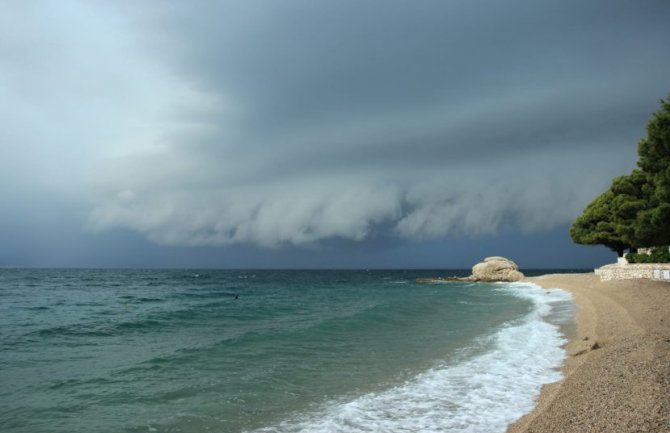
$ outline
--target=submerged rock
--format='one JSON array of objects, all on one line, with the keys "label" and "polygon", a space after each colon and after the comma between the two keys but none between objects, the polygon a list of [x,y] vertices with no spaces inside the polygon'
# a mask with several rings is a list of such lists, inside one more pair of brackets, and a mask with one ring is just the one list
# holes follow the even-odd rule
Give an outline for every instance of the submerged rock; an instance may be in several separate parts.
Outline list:
[{"label": "submerged rock", "polygon": [[503,257],[497,256],[484,258],[484,261],[473,266],[472,271],[471,280],[476,281],[490,282],[497,281],[511,282],[521,280],[525,276],[518,270],[518,266],[513,261]]}]

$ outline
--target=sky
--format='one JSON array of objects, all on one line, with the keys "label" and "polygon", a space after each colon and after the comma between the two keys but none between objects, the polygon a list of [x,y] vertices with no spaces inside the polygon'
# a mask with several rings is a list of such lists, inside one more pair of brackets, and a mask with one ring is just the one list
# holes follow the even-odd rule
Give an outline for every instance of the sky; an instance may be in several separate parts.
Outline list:
[{"label": "sky", "polygon": [[670,91],[670,3],[665,0],[620,1],[450,0],[320,1],[304,0],[98,1],[0,1],[0,266],[290,268],[467,268],[488,255],[507,255],[524,268],[592,268],[616,259],[606,248],[573,245],[567,232],[573,219],[617,177],[636,167],[636,144],[645,134],[645,123]]}]

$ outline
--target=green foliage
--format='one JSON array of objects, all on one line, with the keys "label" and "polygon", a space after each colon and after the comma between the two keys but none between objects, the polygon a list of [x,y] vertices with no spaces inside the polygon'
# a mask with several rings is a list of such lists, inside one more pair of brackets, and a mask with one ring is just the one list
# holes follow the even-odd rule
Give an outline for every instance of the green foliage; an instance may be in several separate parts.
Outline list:
[{"label": "green foliage", "polygon": [[661,99],[661,109],[653,114],[647,125],[647,136],[638,143],[638,168],[629,175],[615,178],[610,188],[588,205],[581,216],[575,220],[570,230],[571,237],[576,243],[590,245],[603,245],[615,251],[621,256],[625,249],[670,244],[670,103]]},{"label": "green foliage", "polygon": [[670,251],[667,246],[663,247],[659,247],[652,249],[651,254],[644,254],[630,253],[626,254],[626,258],[629,263],[670,263]]},{"label": "green foliage", "polygon": [[603,245],[618,253],[621,257],[625,249],[629,247],[617,230],[616,224],[611,219],[614,194],[610,189],[599,196],[592,202],[587,207],[581,216],[576,219],[569,231],[570,235],[574,242],[586,245]]},{"label": "green foliage", "polygon": [[654,113],[647,125],[647,138],[641,140],[638,145],[638,153],[640,157],[637,165],[650,178],[649,203],[647,207],[639,213],[636,230],[636,236],[640,244],[651,245],[670,244],[670,98],[670,94],[667,101],[661,101],[661,109]]},{"label": "green foliage", "polygon": [[[670,160],[670,102],[661,100],[661,109],[653,113],[652,117],[649,121],[646,128],[647,132],[647,138],[642,139],[638,144],[638,153],[640,157],[638,164],[639,168],[646,172],[656,174],[667,172]],[[670,94],[668,98],[670,101]]]},{"label": "green foliage", "polygon": [[622,176],[614,179],[610,188],[612,198],[609,204],[610,208],[610,214],[608,217],[615,228],[615,231],[623,243],[633,248],[642,247],[646,245],[641,239],[641,227],[639,223],[640,214],[650,208],[650,198],[653,193],[653,186],[649,176],[640,170],[634,170],[629,176]]}]

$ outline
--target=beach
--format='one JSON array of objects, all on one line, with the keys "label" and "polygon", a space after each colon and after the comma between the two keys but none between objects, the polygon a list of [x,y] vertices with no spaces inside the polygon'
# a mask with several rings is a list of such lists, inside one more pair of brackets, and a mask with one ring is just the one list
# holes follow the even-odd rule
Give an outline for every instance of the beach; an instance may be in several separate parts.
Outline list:
[{"label": "beach", "polygon": [[670,284],[645,280],[634,280],[601,282],[593,273],[580,274],[556,274],[530,278],[526,281],[548,288],[561,288],[571,292],[576,308],[576,327],[567,346],[568,357],[562,369],[564,380],[544,386],[536,409],[507,428],[507,433],[592,432],[670,432]]}]

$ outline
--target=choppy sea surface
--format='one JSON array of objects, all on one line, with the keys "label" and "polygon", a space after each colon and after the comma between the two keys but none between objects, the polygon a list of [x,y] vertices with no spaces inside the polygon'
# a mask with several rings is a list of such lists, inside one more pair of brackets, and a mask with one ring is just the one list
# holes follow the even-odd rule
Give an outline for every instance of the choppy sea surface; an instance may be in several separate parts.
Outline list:
[{"label": "choppy sea surface", "polygon": [[139,432],[460,432],[503,433],[507,425],[532,409],[542,384],[560,379],[557,369],[564,359],[562,325],[572,319],[572,307],[568,293],[557,289],[546,290],[529,284],[417,284],[415,278],[435,276],[436,271],[305,271],[0,269],[0,431],[8,433]]}]

